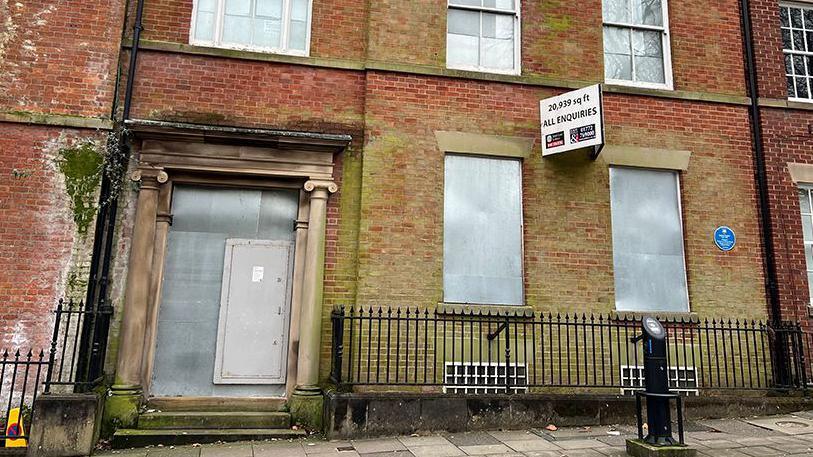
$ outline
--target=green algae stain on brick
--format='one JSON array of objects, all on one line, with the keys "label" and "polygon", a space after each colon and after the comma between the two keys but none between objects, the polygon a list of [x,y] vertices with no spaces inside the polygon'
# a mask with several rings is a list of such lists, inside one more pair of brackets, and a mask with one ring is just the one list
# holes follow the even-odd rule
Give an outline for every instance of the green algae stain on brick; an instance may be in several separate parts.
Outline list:
[{"label": "green algae stain on brick", "polygon": [[97,210],[96,201],[96,193],[101,180],[104,159],[102,154],[98,151],[95,143],[89,141],[58,150],[55,160],[57,167],[64,177],[65,181],[65,189],[69,198],[74,221],[78,233],[82,236],[86,235],[89,227],[94,219]]}]

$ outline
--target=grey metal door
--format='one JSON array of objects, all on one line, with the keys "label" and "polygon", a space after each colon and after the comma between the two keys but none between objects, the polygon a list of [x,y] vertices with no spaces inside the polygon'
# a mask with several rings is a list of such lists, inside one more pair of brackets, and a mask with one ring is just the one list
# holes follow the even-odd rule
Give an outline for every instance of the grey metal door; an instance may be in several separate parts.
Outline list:
[{"label": "grey metal door", "polygon": [[214,378],[214,384],[284,384],[286,380],[288,309],[290,298],[289,275],[293,243],[288,241],[228,239],[226,245]]},{"label": "grey metal door", "polygon": [[[221,317],[227,239],[277,241],[288,246],[287,250],[264,250],[265,255],[250,266],[263,266],[264,282],[271,277],[271,271],[279,272],[288,261],[275,256],[290,257],[294,240],[294,223],[298,208],[299,191],[222,188],[178,185],[174,187],[172,207],[173,221],[168,238],[150,396],[276,396],[285,395],[284,372],[274,379],[271,365],[279,363],[284,371],[287,341],[279,341],[280,331],[287,336],[290,290],[288,276],[278,274],[273,278],[283,278],[280,284],[264,284],[265,308],[260,307],[259,301],[240,306],[231,301],[227,308],[234,307],[226,323],[221,325]],[[279,362],[265,360],[253,374],[247,369],[238,369],[227,363],[216,368],[216,356],[223,348],[227,357],[220,362],[229,361],[232,346],[245,343],[236,339],[234,330],[243,327],[258,331],[256,307],[260,313],[273,311],[271,304],[283,303],[283,322],[272,320],[270,314],[261,317],[269,331],[256,334],[257,338],[244,352],[263,350],[277,341],[283,355]],[[250,361],[244,357],[274,357],[270,349],[262,354],[238,355],[237,365]],[[214,382],[217,372],[224,383]],[[235,375],[222,376],[224,366],[226,371]],[[227,330],[222,338],[218,339],[220,330]]]}]

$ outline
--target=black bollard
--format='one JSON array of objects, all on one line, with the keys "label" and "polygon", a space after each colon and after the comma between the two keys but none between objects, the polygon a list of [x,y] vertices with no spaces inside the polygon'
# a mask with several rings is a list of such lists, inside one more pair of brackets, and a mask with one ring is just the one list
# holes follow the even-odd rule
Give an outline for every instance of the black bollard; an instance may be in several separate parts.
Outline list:
[{"label": "black bollard", "polygon": [[646,317],[642,320],[643,334],[635,339],[643,342],[644,376],[646,396],[648,434],[643,441],[654,446],[673,446],[679,443],[672,437],[671,414],[669,399],[675,396],[669,392],[668,377],[666,331],[656,318]]}]

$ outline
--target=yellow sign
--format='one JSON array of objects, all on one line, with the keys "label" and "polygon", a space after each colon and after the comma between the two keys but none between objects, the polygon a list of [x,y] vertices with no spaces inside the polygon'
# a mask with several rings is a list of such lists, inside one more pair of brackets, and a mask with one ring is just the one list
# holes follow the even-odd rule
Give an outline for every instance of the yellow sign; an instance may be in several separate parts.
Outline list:
[{"label": "yellow sign", "polygon": [[[23,419],[20,413],[20,408],[15,408],[10,411],[6,427],[6,437],[24,436],[24,428]],[[27,447],[27,440],[19,438],[7,438],[5,441],[5,447],[9,448],[12,447]]]}]

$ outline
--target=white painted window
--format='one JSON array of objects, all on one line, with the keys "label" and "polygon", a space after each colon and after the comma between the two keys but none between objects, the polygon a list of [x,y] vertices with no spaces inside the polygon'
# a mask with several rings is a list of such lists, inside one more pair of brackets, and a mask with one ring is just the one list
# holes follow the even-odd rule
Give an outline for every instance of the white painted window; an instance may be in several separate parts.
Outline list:
[{"label": "white painted window", "polygon": [[610,183],[616,308],[620,311],[647,312],[657,311],[670,312],[688,312],[689,308],[685,264],[678,173],[673,171],[612,167],[610,171]]},{"label": "white painted window", "polygon": [[611,84],[630,85],[649,88],[673,89],[671,63],[667,0],[603,0],[603,18],[605,81]]},{"label": "white painted window", "polygon": [[520,160],[456,155],[447,155],[445,161],[444,206],[444,257],[443,264],[444,302],[451,303],[521,305],[523,301],[522,241],[521,166]]},{"label": "white painted window", "polygon": [[782,4],[780,8],[780,18],[785,64],[785,70],[788,96],[790,100],[796,101],[813,102],[813,5],[805,6],[794,4]]},{"label": "white painted window", "polygon": [[307,56],[309,52],[311,13],[311,0],[195,0],[190,38],[190,44],[237,49]]},{"label": "white painted window", "polygon": [[799,188],[800,204],[803,233],[804,247],[806,263],[807,277],[811,306],[813,306],[813,186],[804,186]]},{"label": "white painted window", "polygon": [[520,13],[519,0],[448,0],[447,41],[447,68],[507,74],[519,74],[520,70],[519,32],[520,26]]}]

